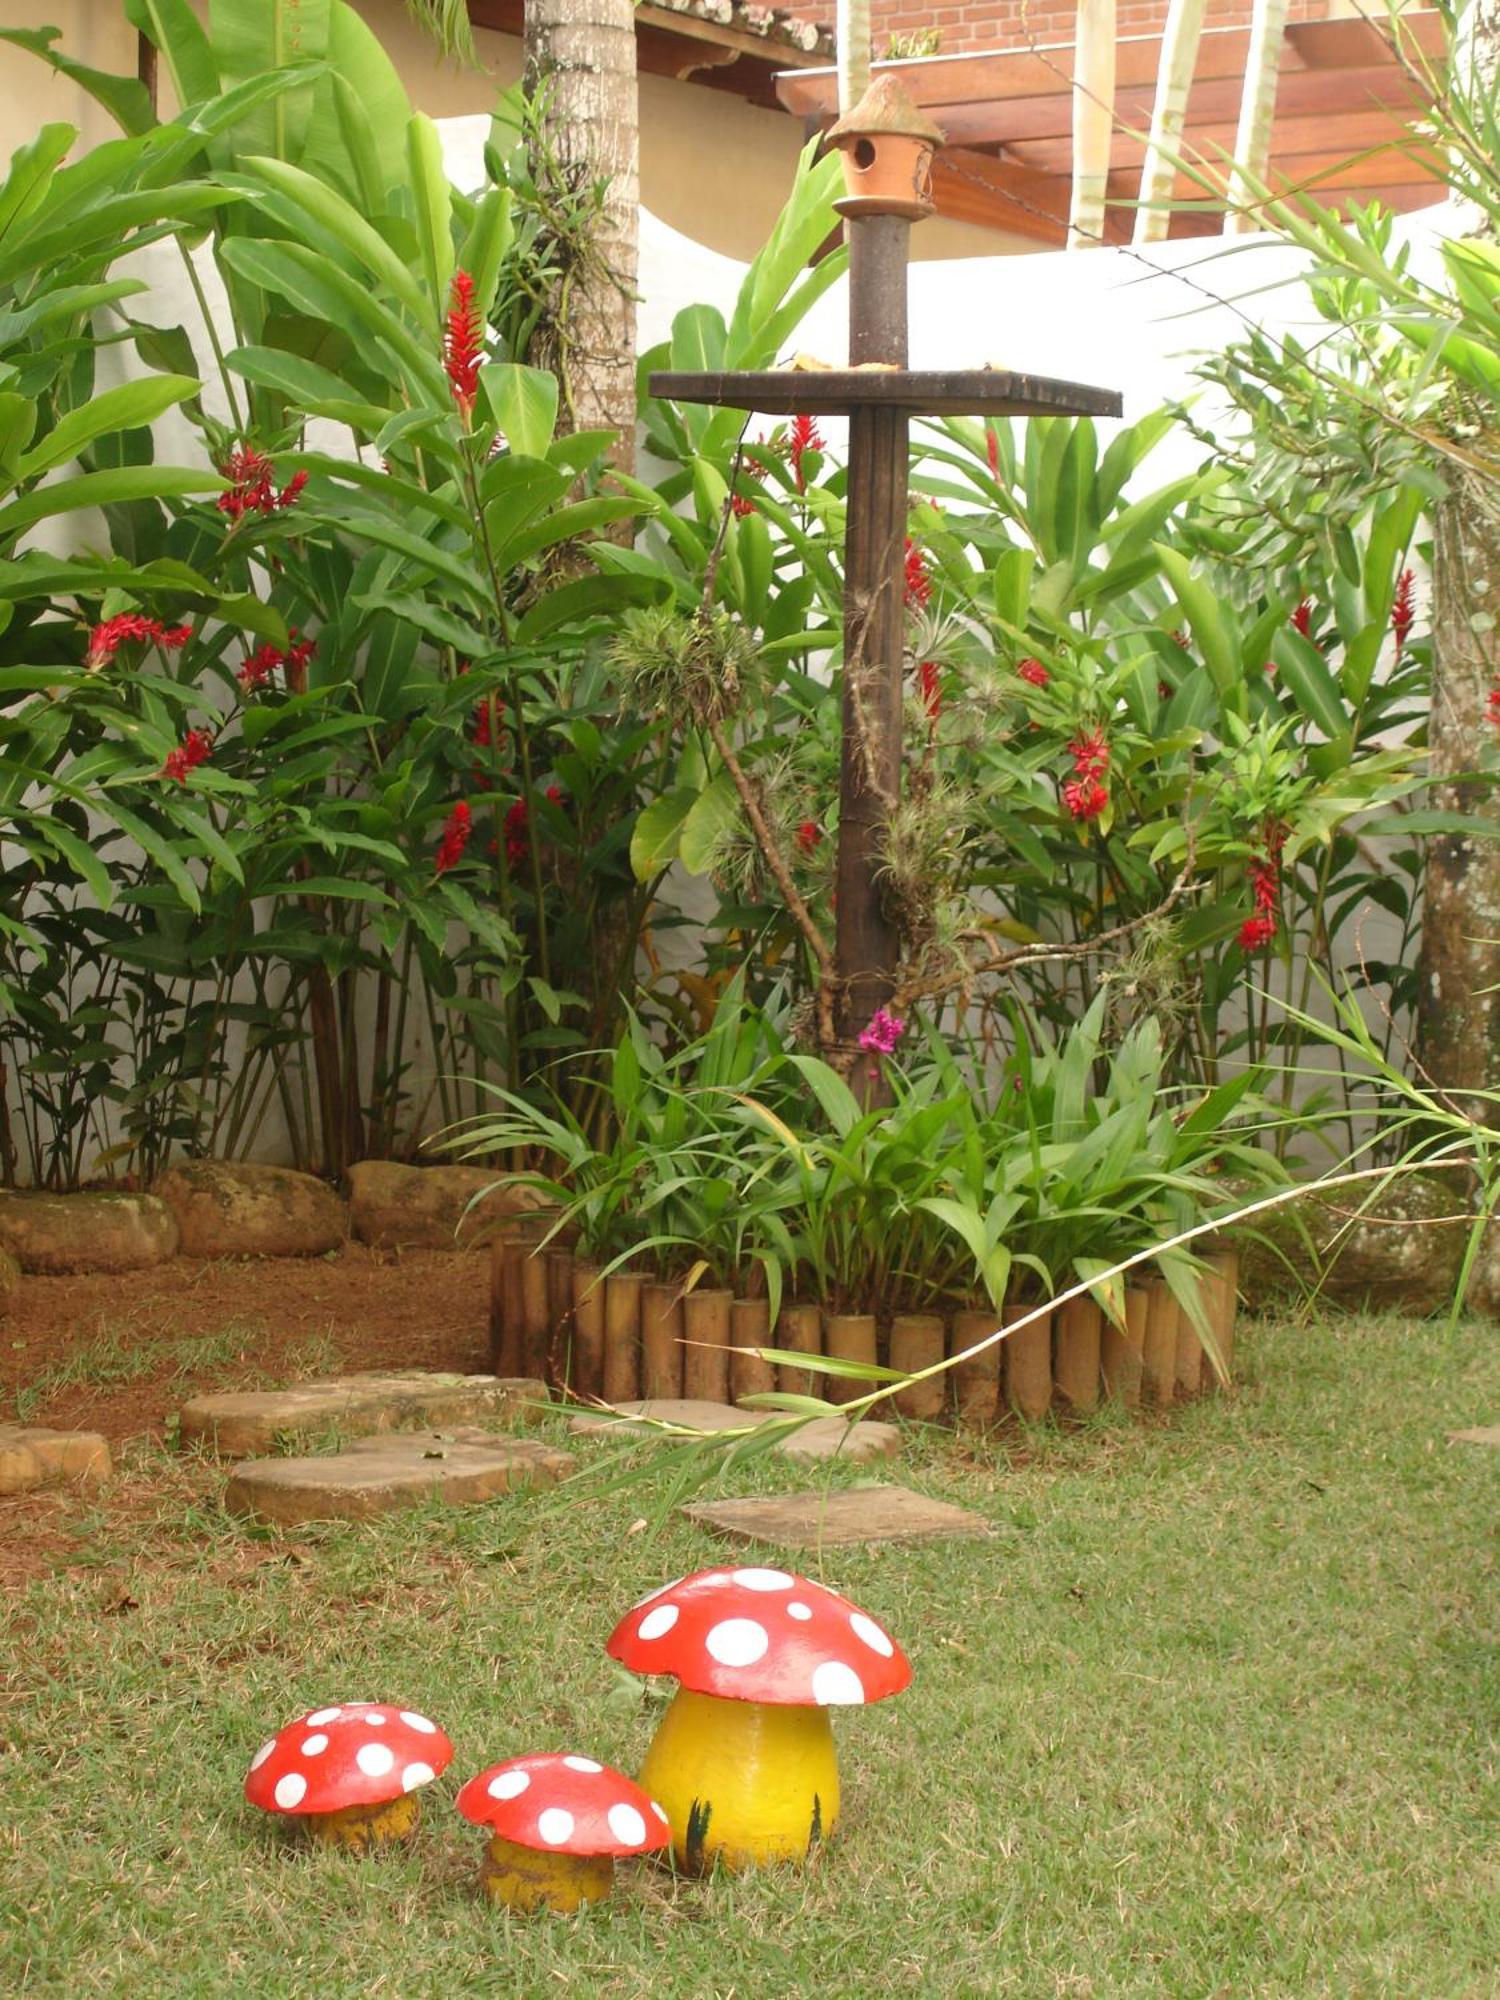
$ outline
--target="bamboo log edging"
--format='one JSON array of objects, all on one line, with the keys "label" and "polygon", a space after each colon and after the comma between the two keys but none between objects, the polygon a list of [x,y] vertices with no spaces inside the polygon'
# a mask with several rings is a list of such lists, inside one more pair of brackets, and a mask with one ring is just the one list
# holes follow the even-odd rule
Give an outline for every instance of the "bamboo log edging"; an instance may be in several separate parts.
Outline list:
[{"label": "bamboo log edging", "polygon": [[729,1290],[694,1290],[683,1300],[682,1394],[687,1398],[725,1403],[729,1399],[731,1322],[733,1295]]},{"label": "bamboo log edging", "polygon": [[[774,1326],[764,1296],[738,1297],[727,1287],[682,1293],[681,1284],[626,1270],[603,1277],[597,1265],[553,1244],[541,1249],[546,1220],[528,1215],[507,1226],[493,1241],[490,1278],[490,1359],[496,1374],[544,1374],[554,1388],[619,1405],[640,1398],[733,1402],[774,1389],[847,1403],[868,1393],[868,1382],[765,1361],[756,1350],[769,1347],[919,1372],[1025,1317],[1029,1307],[1012,1297],[1001,1314],[987,1307],[895,1314],[886,1329],[870,1313],[828,1313],[803,1302],[783,1306]],[[951,1407],[965,1427],[987,1428],[1008,1413],[1038,1422],[1055,1406],[1073,1416],[1089,1416],[1104,1398],[1129,1411],[1145,1404],[1160,1408],[1220,1386],[1204,1340],[1160,1274],[1124,1288],[1124,1325],[1116,1325],[1092,1299],[1082,1295],[941,1374],[893,1393],[894,1413],[916,1421],[939,1421]],[[1237,1299],[1237,1256],[1220,1242],[1203,1258],[1202,1305],[1209,1336],[1226,1370],[1232,1359]]]},{"label": "bamboo log edging", "polygon": [[[945,1322],[939,1314],[898,1314],[892,1320],[889,1337],[889,1366],[909,1373],[926,1368],[943,1359],[945,1351]],[[942,1376],[935,1376],[897,1391],[892,1400],[897,1411],[902,1415],[915,1420],[931,1422],[942,1415],[946,1399],[946,1385]]]},{"label": "bamboo log edging", "polygon": [[[987,1427],[995,1422],[999,1407],[1002,1343],[994,1343],[967,1361],[957,1363],[951,1372],[959,1424],[970,1427]],[[993,1307],[960,1311],[953,1317],[950,1352],[957,1354],[990,1335],[1002,1322],[1002,1315]]]}]

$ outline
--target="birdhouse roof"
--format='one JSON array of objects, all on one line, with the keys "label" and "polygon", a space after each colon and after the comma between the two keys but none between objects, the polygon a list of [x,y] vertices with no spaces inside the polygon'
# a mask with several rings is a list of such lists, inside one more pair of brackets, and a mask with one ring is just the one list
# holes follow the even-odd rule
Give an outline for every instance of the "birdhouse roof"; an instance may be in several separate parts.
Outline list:
[{"label": "birdhouse roof", "polygon": [[875,80],[856,104],[833,125],[827,136],[832,144],[863,136],[894,135],[927,140],[935,146],[942,145],[945,135],[941,128],[920,109],[897,80],[889,75],[882,75]]}]

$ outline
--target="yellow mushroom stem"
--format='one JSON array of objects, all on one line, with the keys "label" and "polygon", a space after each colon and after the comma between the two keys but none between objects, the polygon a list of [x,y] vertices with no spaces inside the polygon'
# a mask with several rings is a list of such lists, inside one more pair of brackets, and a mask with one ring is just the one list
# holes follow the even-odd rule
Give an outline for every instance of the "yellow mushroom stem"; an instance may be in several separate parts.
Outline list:
[{"label": "yellow mushroom stem", "polygon": [[419,1817],[419,1802],[414,1794],[403,1794],[382,1804],[353,1806],[331,1812],[304,1816],[311,1836],[318,1843],[358,1853],[365,1853],[376,1847],[405,1839],[415,1830]]},{"label": "yellow mushroom stem", "polygon": [[491,1900],[524,1913],[544,1909],[562,1913],[575,1912],[581,1905],[605,1899],[611,1892],[614,1868],[611,1855],[582,1855],[531,1848],[496,1836],[492,1836],[480,1874],[481,1886]]},{"label": "yellow mushroom stem", "polygon": [[717,1863],[736,1871],[772,1863],[801,1861],[833,1829],[840,1803],[836,1758],[828,1711],[822,1707],[775,1705],[722,1699],[680,1688],[663,1718],[640,1773],[640,1783],[667,1811],[679,1865],[695,1873]]}]

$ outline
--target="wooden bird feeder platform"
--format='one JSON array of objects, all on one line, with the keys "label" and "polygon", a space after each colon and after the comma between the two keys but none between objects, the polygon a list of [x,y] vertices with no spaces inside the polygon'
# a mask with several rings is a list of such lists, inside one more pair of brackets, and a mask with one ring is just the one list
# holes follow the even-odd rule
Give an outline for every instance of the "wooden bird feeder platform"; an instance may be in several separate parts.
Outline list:
[{"label": "wooden bird feeder platform", "polygon": [[1074,415],[1118,417],[1123,409],[1119,392],[1043,377],[998,370],[923,371],[889,368],[652,374],[650,394],[677,401],[722,406],[773,415],[834,415],[869,408],[904,412],[908,417]]}]

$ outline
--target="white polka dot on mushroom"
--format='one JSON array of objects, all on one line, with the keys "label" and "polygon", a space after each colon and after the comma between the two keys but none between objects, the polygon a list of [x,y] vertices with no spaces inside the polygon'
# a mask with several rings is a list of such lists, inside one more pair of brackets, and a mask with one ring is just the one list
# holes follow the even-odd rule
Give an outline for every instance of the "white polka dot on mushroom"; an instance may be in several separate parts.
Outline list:
[{"label": "white polka dot on mushroom", "polygon": [[317,1756],[328,1747],[329,1738],[325,1733],[317,1732],[307,1737],[300,1746],[300,1753],[305,1756]]},{"label": "white polka dot on mushroom", "polygon": [[356,1755],[356,1763],[361,1772],[370,1777],[383,1777],[393,1769],[396,1760],[394,1754],[388,1746],[382,1743],[369,1743],[361,1746]]},{"label": "white polka dot on mushroom", "polygon": [[813,1613],[809,1606],[799,1601],[794,1601],[787,1604],[786,1608],[788,1616],[798,1621],[805,1622],[812,1619]]},{"label": "white polka dot on mushroom", "polygon": [[284,1810],[292,1810],[301,1803],[308,1789],[306,1778],[299,1773],[288,1773],[278,1780],[274,1788],[273,1795],[276,1805]]},{"label": "white polka dot on mushroom", "polygon": [[567,1768],[580,1773],[596,1774],[602,1771],[603,1767],[599,1762],[584,1757],[573,1755],[564,1756],[562,1761]]},{"label": "white polka dot on mushroom", "polygon": [[669,1824],[668,1814],[657,1801],[651,1800],[651,1810],[663,1824]]},{"label": "white polka dot on mushroom", "polygon": [[813,1700],[818,1706],[839,1705],[862,1705],[866,1699],[864,1687],[855,1670],[842,1662],[832,1661],[821,1664],[814,1672],[812,1679]]},{"label": "white polka dot on mushroom", "polygon": [[426,1763],[418,1761],[405,1766],[401,1778],[403,1792],[409,1792],[432,1781],[436,1775],[434,1769]]},{"label": "white polka dot on mushroom", "polygon": [[261,1745],[252,1759],[250,1767],[251,1771],[258,1770],[276,1749],[276,1739],[269,1739]]},{"label": "white polka dot on mushroom", "polygon": [[406,1726],[422,1734],[436,1733],[437,1726],[425,1716],[411,1711],[400,1711],[400,1719]]},{"label": "white polka dot on mushroom", "polygon": [[764,1656],[769,1646],[769,1636],[764,1627],[754,1620],[739,1618],[722,1621],[710,1629],[705,1640],[706,1651],[720,1664],[731,1667],[742,1667],[754,1664]]},{"label": "white polka dot on mushroom", "polygon": [[530,1784],[530,1775],[524,1771],[514,1770],[501,1773],[491,1780],[486,1789],[490,1796],[498,1800],[509,1800],[519,1796],[526,1791]]},{"label": "white polka dot on mushroom", "polygon": [[541,1838],[547,1845],[558,1846],[567,1841],[573,1833],[575,1824],[574,1816],[562,1808],[547,1808],[539,1815],[537,1829]]},{"label": "white polka dot on mushroom", "polygon": [[621,1802],[610,1807],[607,1816],[609,1826],[616,1839],[627,1845],[638,1846],[646,1839],[646,1824],[640,1813],[627,1803]]},{"label": "white polka dot on mushroom", "polygon": [[306,1719],[309,1726],[315,1728],[327,1723],[339,1717],[342,1711],[339,1705],[322,1709],[309,1715]]},{"label": "white polka dot on mushroom", "polygon": [[884,1658],[892,1658],[894,1651],[893,1643],[879,1625],[862,1612],[854,1611],[850,1620],[852,1630],[861,1641]]},{"label": "white polka dot on mushroom", "polygon": [[747,1567],[733,1571],[731,1581],[742,1588],[758,1592],[779,1592],[793,1587],[794,1579],[789,1573],[773,1568]]},{"label": "white polka dot on mushroom", "polygon": [[384,1726],[389,1719],[383,1712],[373,1712],[362,1715],[359,1719],[371,1726]]},{"label": "white polka dot on mushroom", "polygon": [[640,1622],[636,1632],[639,1639],[650,1641],[662,1637],[678,1623],[679,1613],[677,1606],[667,1604],[647,1612]]}]

